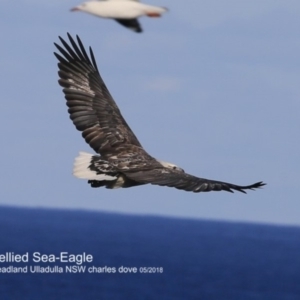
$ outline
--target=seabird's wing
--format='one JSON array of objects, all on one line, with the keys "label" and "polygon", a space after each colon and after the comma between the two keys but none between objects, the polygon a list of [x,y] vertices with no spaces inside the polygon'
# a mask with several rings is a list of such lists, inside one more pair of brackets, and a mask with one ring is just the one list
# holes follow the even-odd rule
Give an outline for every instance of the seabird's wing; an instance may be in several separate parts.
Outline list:
[{"label": "seabird's wing", "polygon": [[138,20],[136,19],[115,19],[118,23],[126,27],[127,28],[132,30],[138,33],[141,33],[142,31],[142,29]]},{"label": "seabird's wing", "polygon": [[59,61],[58,65],[59,69],[59,84],[64,87],[63,91],[67,101],[68,111],[73,122],[77,129],[82,132],[82,135],[87,143],[97,152],[101,154],[113,147],[127,144],[142,147],[138,140],[122,116],[118,107],[109,92],[99,73],[92,49],[90,48],[90,59],[86,52],[82,43],[77,35],[78,46],[75,42],[72,37],[68,34],[71,46],[60,37],[59,38],[64,48],[54,43],[61,54],[54,53]]},{"label": "seabird's wing", "polygon": [[[140,2],[140,0],[123,0],[123,1],[133,1],[133,2]],[[121,0],[106,0],[106,1],[111,1],[112,2],[112,1],[121,1]],[[105,0],[104,0],[105,1]]]},{"label": "seabird's wing", "polygon": [[196,177],[173,169],[164,168],[162,169],[154,169],[147,171],[142,171],[131,173],[125,173],[127,177],[131,179],[144,184],[148,183],[156,185],[172,187],[183,190],[187,191],[198,192],[221,191],[222,190],[230,192],[234,190],[245,193],[247,193],[244,191],[248,189],[253,190],[259,188],[266,184],[262,182],[258,182],[251,185],[245,186],[241,186],[229,183],[218,181],[201,178]]}]

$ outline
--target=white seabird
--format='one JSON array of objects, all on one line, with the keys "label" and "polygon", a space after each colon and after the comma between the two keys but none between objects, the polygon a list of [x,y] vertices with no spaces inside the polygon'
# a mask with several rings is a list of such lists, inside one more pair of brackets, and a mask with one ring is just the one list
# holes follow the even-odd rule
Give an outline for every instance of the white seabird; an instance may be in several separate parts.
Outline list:
[{"label": "white seabird", "polygon": [[142,32],[142,29],[137,18],[142,16],[155,17],[160,17],[163,13],[167,11],[167,8],[163,7],[154,6],[146,4],[141,3],[137,0],[103,0],[99,1],[91,1],[85,2],[71,9],[71,11],[80,11],[88,13],[99,17],[106,18],[114,19],[120,24],[136,32]]}]

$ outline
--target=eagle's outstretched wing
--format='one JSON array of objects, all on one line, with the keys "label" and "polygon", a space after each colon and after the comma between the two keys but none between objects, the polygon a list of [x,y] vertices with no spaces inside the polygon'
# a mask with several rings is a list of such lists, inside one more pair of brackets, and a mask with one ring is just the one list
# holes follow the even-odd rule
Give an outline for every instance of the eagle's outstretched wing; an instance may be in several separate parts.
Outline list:
[{"label": "eagle's outstretched wing", "polygon": [[134,32],[141,33],[142,31],[142,29],[138,20],[136,19],[115,19],[118,23],[124,26],[129,29],[133,30]]},{"label": "eagle's outstretched wing", "polygon": [[262,182],[258,182],[251,185],[245,186],[241,186],[229,183],[218,181],[201,178],[196,177],[173,169],[164,168],[162,169],[155,169],[130,173],[125,173],[127,177],[137,182],[146,184],[146,183],[163,186],[174,187],[182,190],[196,192],[220,191],[222,190],[232,192],[235,190],[246,194],[245,190],[253,190],[261,187],[266,184]]},{"label": "eagle's outstretched wing", "polygon": [[91,47],[90,50],[90,60],[78,35],[77,37],[78,46],[69,33],[68,35],[71,46],[60,37],[60,40],[64,47],[63,48],[55,43],[55,45],[61,54],[54,53],[59,61],[58,65],[59,69],[59,84],[64,87],[63,91],[67,101],[68,111],[73,122],[77,129],[82,132],[82,135],[88,144],[97,152],[102,154],[113,147],[127,144],[142,147],[138,140],[122,116],[118,107],[109,92],[99,73],[95,59]]}]

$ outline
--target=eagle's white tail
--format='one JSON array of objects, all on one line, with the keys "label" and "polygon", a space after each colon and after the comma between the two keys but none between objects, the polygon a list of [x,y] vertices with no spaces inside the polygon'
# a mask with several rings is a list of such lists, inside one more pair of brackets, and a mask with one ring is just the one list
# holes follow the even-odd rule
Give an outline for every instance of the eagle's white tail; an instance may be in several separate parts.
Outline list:
[{"label": "eagle's white tail", "polygon": [[104,173],[101,173],[101,170],[98,171],[92,170],[96,168],[92,168],[91,170],[91,166],[93,166],[93,155],[85,152],[79,152],[79,156],[76,157],[74,163],[73,171],[73,175],[78,178],[90,180],[94,180],[101,181],[103,180],[108,181],[114,180],[118,177],[114,176],[111,176]]}]

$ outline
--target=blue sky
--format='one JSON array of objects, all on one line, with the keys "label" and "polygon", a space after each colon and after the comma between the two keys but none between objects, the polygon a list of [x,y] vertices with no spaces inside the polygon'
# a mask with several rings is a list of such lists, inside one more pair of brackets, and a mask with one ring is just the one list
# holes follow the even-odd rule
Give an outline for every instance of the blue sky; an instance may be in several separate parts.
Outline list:
[{"label": "blue sky", "polygon": [[[300,144],[299,140],[300,118],[300,1],[267,1],[215,0],[205,1],[149,0],[145,3],[169,7],[170,11],[160,19],[140,18],[144,33],[136,34],[109,20],[104,20],[82,13],[72,13],[68,10],[81,2],[67,0],[39,1],[35,0],[13,1],[4,0],[1,4],[0,20],[1,34],[0,62],[1,76],[1,110],[0,127],[2,140],[0,161],[1,165],[0,174],[1,181],[0,204],[37,207],[52,207],[173,216],[238,221],[300,225],[299,181],[300,175]],[[57,63],[53,53],[58,34],[66,38],[66,32],[79,35],[86,46],[92,46],[101,74],[124,116],[146,150],[155,157],[175,163],[192,175],[244,185],[263,180],[268,184],[265,188],[248,194],[219,192],[195,194],[151,185],[119,190],[91,189],[87,183],[72,176],[73,160],[80,150],[92,151],[70,121],[62,92],[57,82]]]}]

